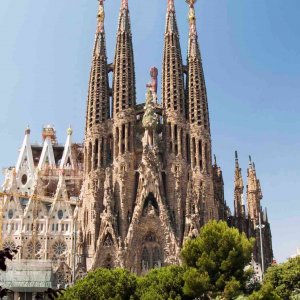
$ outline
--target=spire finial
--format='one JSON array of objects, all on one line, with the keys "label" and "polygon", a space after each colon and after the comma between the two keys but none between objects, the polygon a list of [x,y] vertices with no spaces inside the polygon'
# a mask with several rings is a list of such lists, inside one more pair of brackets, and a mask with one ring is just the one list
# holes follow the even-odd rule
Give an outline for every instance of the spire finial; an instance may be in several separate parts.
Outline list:
[{"label": "spire finial", "polygon": [[189,14],[188,16],[190,28],[190,34],[196,34],[196,17],[195,13],[194,4],[195,4],[197,0],[186,0],[186,1],[189,6]]},{"label": "spire finial", "polygon": [[252,165],[252,158],[250,154],[249,157],[249,165]]},{"label": "spire finial", "polygon": [[238,153],[239,152],[235,151],[235,164],[237,168],[239,165],[238,157]]},{"label": "spire finial", "polygon": [[168,12],[173,11],[175,11],[174,0],[168,0]]},{"label": "spire finial", "polygon": [[104,6],[104,0],[99,0],[99,5],[97,18],[98,22],[98,33],[103,33],[104,31],[104,21],[105,17]]},{"label": "spire finial", "polygon": [[214,165],[217,166],[217,159],[215,153],[214,156]]},{"label": "spire finial", "polygon": [[25,130],[25,135],[29,135],[31,131],[29,126],[28,124]]},{"label": "spire finial", "polygon": [[72,135],[73,134],[73,130],[70,124],[68,130],[67,128],[67,133],[68,135]]},{"label": "spire finial", "polygon": [[124,9],[128,9],[128,0],[121,0],[122,2],[122,8]]}]

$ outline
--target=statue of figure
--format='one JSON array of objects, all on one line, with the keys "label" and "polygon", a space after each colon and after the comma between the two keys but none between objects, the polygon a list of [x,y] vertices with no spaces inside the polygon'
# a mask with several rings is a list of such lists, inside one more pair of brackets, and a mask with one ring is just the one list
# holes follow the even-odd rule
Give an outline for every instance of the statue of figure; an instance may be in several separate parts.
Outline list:
[{"label": "statue of figure", "polygon": [[151,82],[146,85],[146,87],[151,89],[153,96],[153,100],[156,105],[157,103],[157,85],[158,69],[156,67],[152,67],[150,70]]},{"label": "statue of figure", "polygon": [[106,212],[111,212],[112,193],[112,173],[111,168],[107,167],[105,171],[106,174],[104,184],[104,197],[103,202],[104,208]]}]

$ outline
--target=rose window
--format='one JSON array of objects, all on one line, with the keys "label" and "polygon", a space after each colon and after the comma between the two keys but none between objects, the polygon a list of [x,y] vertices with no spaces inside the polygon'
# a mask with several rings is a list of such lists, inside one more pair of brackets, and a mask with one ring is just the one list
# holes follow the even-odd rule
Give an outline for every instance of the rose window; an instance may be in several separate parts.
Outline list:
[{"label": "rose window", "polygon": [[10,240],[8,240],[4,242],[3,246],[4,250],[5,248],[14,249],[16,248],[16,246],[14,242]]},{"label": "rose window", "polygon": [[55,243],[53,247],[53,248],[55,255],[61,255],[66,251],[67,247],[65,243],[60,241],[59,241]]}]

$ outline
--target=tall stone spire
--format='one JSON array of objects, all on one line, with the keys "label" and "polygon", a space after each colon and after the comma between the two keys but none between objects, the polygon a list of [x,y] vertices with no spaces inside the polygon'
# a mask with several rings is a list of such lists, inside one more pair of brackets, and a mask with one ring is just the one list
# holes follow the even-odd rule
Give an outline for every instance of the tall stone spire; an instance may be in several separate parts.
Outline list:
[{"label": "tall stone spire", "polygon": [[252,219],[257,220],[259,214],[261,210],[260,202],[262,198],[262,194],[261,189],[260,182],[257,178],[255,166],[255,165],[252,161],[250,156],[249,158],[249,166],[247,172],[248,177],[247,192],[247,198],[248,214],[251,220]]},{"label": "tall stone spire", "polygon": [[88,243],[84,249],[84,255],[88,269],[91,265],[91,259],[94,255],[100,227],[100,215],[103,208],[103,185],[105,177],[105,168],[110,164],[111,140],[108,124],[110,121],[110,90],[109,85],[104,22],[105,17],[104,6],[104,0],[99,0],[99,4],[97,18],[97,23],[90,75],[86,121],[86,129],[84,143],[84,169],[85,175],[82,190],[82,205],[79,216],[85,239]]},{"label": "tall stone spire", "polygon": [[174,0],[168,0],[168,3],[166,19],[166,24],[164,42],[163,69],[162,80],[162,98],[163,106],[167,114],[171,114],[173,112],[178,115],[185,116],[185,103],[183,71],[182,59],[180,43],[175,11]]},{"label": "tall stone spire", "polygon": [[88,96],[87,110],[86,123],[86,134],[90,131],[92,127],[98,124],[102,123],[108,119],[110,114],[109,99],[109,89],[108,72],[107,65],[106,46],[104,26],[104,20],[105,16],[104,7],[104,0],[100,0],[97,18],[97,27],[95,37],[95,41],[94,45],[91,69],[90,76]]},{"label": "tall stone spire", "polygon": [[119,168],[114,170],[113,178],[114,184],[114,196],[117,204],[115,211],[119,216],[118,234],[124,239],[128,228],[129,222],[128,215],[132,215],[133,205],[133,199],[135,184],[135,174],[134,169],[135,155],[135,131],[136,113],[135,109],[136,99],[136,90],[134,58],[130,18],[129,13],[128,0],[121,0],[121,4],[119,16],[114,63],[113,73],[113,160],[114,164],[119,164]]},{"label": "tall stone spire", "polygon": [[135,80],[134,59],[131,28],[128,4],[128,0],[122,0],[120,10],[117,37],[114,64],[113,89],[113,103],[114,101],[113,110],[114,116],[117,116],[121,112],[134,107],[136,100],[136,87]]},{"label": "tall stone spire", "polygon": [[245,212],[243,200],[243,188],[244,190],[243,180],[241,172],[241,168],[239,167],[238,154],[236,150],[235,155],[235,171],[234,190],[234,214],[236,218],[245,218]]},{"label": "tall stone spire", "polygon": [[163,66],[162,71],[162,100],[164,124],[166,124],[164,131],[164,140],[166,152],[165,157],[167,167],[166,172],[168,175],[165,184],[165,188],[170,208],[171,219],[181,242],[183,239],[184,228],[181,223],[183,212],[185,208],[185,203],[187,188],[182,178],[187,178],[188,162],[188,156],[186,148],[187,134],[185,97],[184,84],[184,70],[182,62],[182,57],[175,11],[174,0],[167,0],[167,5],[166,22],[164,38]]},{"label": "tall stone spire", "polygon": [[189,119],[191,124],[195,124],[199,126],[203,129],[209,134],[210,132],[209,116],[206,88],[203,69],[201,56],[199,47],[197,31],[196,26],[196,19],[194,7],[195,0],[186,0],[189,5],[189,31],[188,54],[188,87],[189,109]]},{"label": "tall stone spire", "polygon": [[188,14],[189,24],[188,55],[187,60],[187,93],[190,130],[190,147],[191,167],[195,182],[200,182],[204,190],[205,198],[203,201],[204,217],[204,224],[207,220],[218,217],[217,203],[215,201],[213,184],[212,179],[212,160],[211,141],[209,119],[207,96],[201,57],[196,26],[196,19],[194,5],[196,1],[194,0],[187,0],[189,7],[189,16]]}]

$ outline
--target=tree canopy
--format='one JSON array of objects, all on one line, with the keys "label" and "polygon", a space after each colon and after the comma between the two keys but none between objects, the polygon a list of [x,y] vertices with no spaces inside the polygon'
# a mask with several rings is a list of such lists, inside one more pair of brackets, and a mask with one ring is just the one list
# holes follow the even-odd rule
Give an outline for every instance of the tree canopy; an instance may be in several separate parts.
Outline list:
[{"label": "tree canopy", "polygon": [[138,278],[138,285],[136,294],[138,299],[145,300],[173,300],[192,299],[184,295],[183,290],[184,283],[183,276],[185,270],[180,266],[169,266],[161,268],[157,269],[154,269],[147,273],[145,276]]},{"label": "tree canopy", "polygon": [[263,295],[268,288],[278,295],[278,299],[291,299],[297,295],[300,300],[300,256],[289,259],[287,262],[276,265],[269,267],[264,277],[263,284],[261,291],[258,292]]},{"label": "tree canopy", "polygon": [[136,280],[136,276],[132,274],[128,271],[120,268],[110,270],[108,269],[101,268],[89,273],[84,279],[80,280],[73,286],[66,290],[66,292],[58,299],[63,300],[131,300],[135,299],[134,296],[137,282]]},{"label": "tree canopy", "polygon": [[253,242],[248,240],[245,234],[241,234],[236,228],[231,228],[224,222],[211,221],[201,229],[199,236],[194,239],[189,240],[185,243],[181,253],[184,265],[187,269],[184,275],[184,293],[190,296],[196,297],[222,294],[226,299],[232,299],[238,291],[244,288],[246,282],[249,278],[249,273],[245,271],[245,267],[250,263],[253,246]]},{"label": "tree canopy", "polygon": [[221,222],[211,221],[202,228],[198,237],[194,239],[186,241],[181,253],[182,262],[182,266],[168,266],[151,270],[146,275],[138,277],[123,269],[99,269],[90,273],[83,279],[79,281],[72,287],[68,289],[60,299],[63,300],[96,300],[100,299],[115,300],[133,300],[137,299],[146,300],[175,300],[204,299],[214,299],[217,297],[222,297],[222,299],[234,299],[244,288],[249,275],[245,268],[250,263],[253,246],[252,241],[249,241],[244,234],[240,234],[237,229],[229,228],[225,222]]}]

